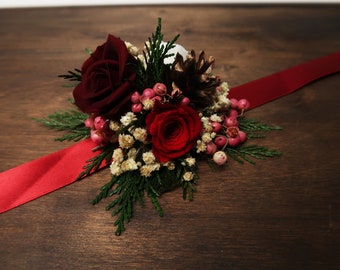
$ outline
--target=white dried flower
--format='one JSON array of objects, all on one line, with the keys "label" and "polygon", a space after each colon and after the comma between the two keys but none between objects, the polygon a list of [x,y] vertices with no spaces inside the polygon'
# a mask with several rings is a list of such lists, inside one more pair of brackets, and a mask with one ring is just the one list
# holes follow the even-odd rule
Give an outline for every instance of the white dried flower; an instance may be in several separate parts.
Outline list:
[{"label": "white dried flower", "polygon": [[112,162],[110,166],[110,170],[112,175],[117,176],[118,176],[123,172],[120,166],[121,165],[116,162]]},{"label": "white dried flower", "polygon": [[203,123],[203,130],[206,132],[211,132],[213,129],[211,125],[211,123]]},{"label": "white dried flower", "polygon": [[121,164],[121,168],[124,172],[126,171],[130,171],[138,169],[138,168],[137,164],[135,160],[131,158],[128,158],[128,159],[122,162]]},{"label": "white dried flower", "polygon": [[229,106],[231,105],[231,101],[226,97],[228,96],[223,95],[219,95],[218,99],[218,103],[222,106],[230,107]]},{"label": "white dried flower", "polygon": [[153,164],[155,161],[156,160],[154,154],[150,151],[148,152],[143,153],[142,158],[146,165],[147,164]]},{"label": "white dried flower", "polygon": [[116,148],[113,152],[113,153],[112,157],[114,162],[119,163],[121,163],[124,159],[124,157],[123,152],[121,148]]},{"label": "white dried flower", "polygon": [[128,158],[132,158],[135,159],[136,158],[136,154],[137,152],[136,148],[131,148],[128,152],[127,156]]},{"label": "white dried flower", "polygon": [[137,120],[137,119],[136,115],[132,112],[129,112],[127,113],[123,116],[121,117],[120,122],[125,126],[127,126],[132,122],[136,120]]},{"label": "white dried flower", "polygon": [[198,153],[207,151],[206,150],[206,144],[200,140],[197,140],[197,147],[196,145],[197,150],[195,151]]},{"label": "white dried flower", "polygon": [[183,179],[186,181],[190,181],[194,178],[194,174],[191,172],[185,172],[183,176]]},{"label": "white dried flower", "polygon": [[196,159],[192,157],[188,157],[190,158],[186,158],[185,160],[188,166],[194,166],[196,163]]},{"label": "white dried flower", "polygon": [[154,106],[154,101],[150,99],[147,99],[142,102],[143,106],[143,109],[146,110],[151,110]]},{"label": "white dried flower", "polygon": [[208,143],[212,141],[212,139],[210,133],[204,133],[202,136],[202,140],[203,142]]},{"label": "white dried flower", "polygon": [[227,94],[229,90],[229,86],[227,82],[222,82],[220,85],[221,92],[225,95]]},{"label": "white dried flower", "polygon": [[210,122],[208,117],[204,116],[205,117],[201,117],[201,122],[204,124],[210,124]]},{"label": "white dried flower", "polygon": [[160,164],[158,163],[153,163],[155,164],[150,164],[144,165],[140,168],[140,172],[142,176],[148,177],[151,176],[152,172],[155,171],[159,170],[160,166]]},{"label": "white dried flower", "polygon": [[175,163],[174,163],[170,161],[167,162],[162,165],[165,166],[169,169],[167,170],[174,170],[175,168]]},{"label": "white dried flower", "polygon": [[135,46],[129,42],[125,41],[125,44],[129,53],[134,56],[136,57],[138,54],[139,49]]},{"label": "white dried flower", "polygon": [[128,149],[132,147],[134,143],[134,139],[131,135],[125,134],[119,134],[118,139],[119,144],[121,148],[126,149]]},{"label": "white dried flower", "polygon": [[143,128],[137,128],[132,131],[132,132],[135,139],[142,142],[145,142],[147,137],[147,130]]},{"label": "white dried flower", "polygon": [[146,60],[145,61],[144,55],[140,54],[137,56],[137,58],[146,70],[147,67]]},{"label": "white dried flower", "polygon": [[109,124],[109,128],[114,131],[116,132],[117,131],[120,129],[119,123],[114,121],[110,121]]},{"label": "white dried flower", "polygon": [[216,114],[214,114],[210,116],[210,120],[214,122],[222,122],[222,118]]}]

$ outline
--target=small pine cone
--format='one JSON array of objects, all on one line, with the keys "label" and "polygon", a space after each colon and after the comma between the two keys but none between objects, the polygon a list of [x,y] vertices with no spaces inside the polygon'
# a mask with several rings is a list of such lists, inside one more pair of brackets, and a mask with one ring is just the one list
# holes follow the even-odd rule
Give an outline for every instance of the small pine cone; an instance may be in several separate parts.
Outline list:
[{"label": "small pine cone", "polygon": [[209,106],[213,103],[216,90],[216,87],[220,84],[220,80],[216,76],[212,75],[212,71],[215,59],[213,57],[209,57],[208,60],[205,60],[205,54],[203,50],[200,54],[196,62],[196,56],[194,51],[192,50],[188,55],[186,60],[184,61],[182,56],[179,54],[177,54],[170,73],[170,78],[175,85],[181,90],[184,96],[188,97],[193,105],[198,109],[202,109]]}]

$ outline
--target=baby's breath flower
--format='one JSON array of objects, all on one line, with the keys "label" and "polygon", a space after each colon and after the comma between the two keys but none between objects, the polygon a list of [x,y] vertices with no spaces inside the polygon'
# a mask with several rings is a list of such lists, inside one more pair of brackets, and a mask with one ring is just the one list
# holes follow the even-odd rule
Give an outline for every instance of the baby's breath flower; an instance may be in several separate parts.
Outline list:
[{"label": "baby's breath flower", "polygon": [[139,49],[135,46],[129,42],[125,41],[125,44],[127,48],[128,52],[134,56],[137,56],[138,54]]},{"label": "baby's breath flower", "polygon": [[175,163],[174,163],[170,161],[167,162],[162,165],[165,166],[169,169],[167,170],[174,170],[175,168]]},{"label": "baby's breath flower", "polygon": [[190,166],[194,166],[196,163],[196,159],[192,157],[188,157],[190,158],[186,158],[185,160],[189,167]]},{"label": "baby's breath flower", "polygon": [[196,152],[198,153],[206,151],[206,144],[200,140],[197,140],[197,144],[196,148],[197,148]]},{"label": "baby's breath flower", "polygon": [[137,56],[137,58],[140,62],[145,69],[147,66],[146,61],[144,57],[144,55],[140,54]]},{"label": "baby's breath flower", "polygon": [[118,164],[118,163],[114,161],[114,162],[111,163],[110,168],[111,174],[115,176],[118,176],[123,172],[121,168],[120,164]]},{"label": "baby's breath flower", "polygon": [[140,172],[142,176],[149,177],[150,177],[153,171],[155,171],[159,170],[160,166],[160,164],[158,163],[153,163],[155,164],[150,164],[144,165],[140,168]]},{"label": "baby's breath flower", "polygon": [[147,137],[147,130],[143,128],[137,128],[132,131],[132,132],[135,139],[142,142],[145,142]]},{"label": "baby's breath flower", "polygon": [[183,179],[186,181],[190,181],[194,178],[194,174],[191,172],[185,172],[183,175]]},{"label": "baby's breath flower", "polygon": [[113,155],[112,157],[115,163],[121,163],[124,159],[123,152],[121,148],[117,148],[113,151]]},{"label": "baby's breath flower", "polygon": [[213,128],[212,129],[211,123],[203,123],[203,130],[206,132],[211,132]]},{"label": "baby's breath flower", "polygon": [[138,168],[137,164],[135,160],[131,158],[128,158],[128,159],[122,162],[121,165],[121,169],[124,171],[130,171],[138,169]]},{"label": "baby's breath flower", "polygon": [[201,122],[204,124],[209,124],[209,118],[204,116],[205,117],[201,117]]},{"label": "baby's breath flower", "polygon": [[229,87],[227,82],[222,82],[220,85],[221,92],[223,92],[223,94],[227,94],[229,90]]},{"label": "baby's breath flower", "polygon": [[212,140],[210,133],[204,133],[202,136],[202,141],[206,143],[213,141]]},{"label": "baby's breath flower", "polygon": [[130,150],[129,148],[128,155],[127,153],[128,158],[132,158],[135,159],[136,158],[136,154],[137,152],[136,148],[131,148]]},{"label": "baby's breath flower", "polygon": [[127,126],[132,122],[136,120],[137,120],[137,119],[136,115],[132,112],[129,112],[127,113],[123,116],[121,117],[120,122],[125,126]]},{"label": "baby's breath flower", "polygon": [[114,131],[118,131],[120,128],[119,123],[114,121],[110,121],[109,124],[109,128]]},{"label": "baby's breath flower", "polygon": [[125,134],[119,134],[118,139],[119,144],[121,148],[128,149],[132,147],[134,143],[134,139],[131,135]]},{"label": "baby's breath flower", "polygon": [[147,99],[142,102],[143,106],[144,109],[146,110],[150,110],[152,109],[154,105],[154,101],[150,99]]},{"label": "baby's breath flower", "polygon": [[146,165],[147,164],[153,164],[155,162],[155,158],[154,154],[150,151],[148,152],[143,153],[142,158]]},{"label": "baby's breath flower", "polygon": [[230,100],[224,95],[219,95],[218,100],[218,104],[220,104],[221,106],[225,105],[223,106],[229,107],[231,104]]},{"label": "baby's breath flower", "polygon": [[214,114],[210,116],[210,120],[214,122],[222,122],[222,118],[216,114]]}]

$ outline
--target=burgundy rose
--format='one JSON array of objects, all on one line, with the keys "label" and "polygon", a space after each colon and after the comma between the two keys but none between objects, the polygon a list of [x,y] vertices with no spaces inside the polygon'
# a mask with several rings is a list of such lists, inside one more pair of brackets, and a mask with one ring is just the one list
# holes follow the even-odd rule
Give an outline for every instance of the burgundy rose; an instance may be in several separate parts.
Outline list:
[{"label": "burgundy rose", "polygon": [[83,64],[82,69],[82,80],[78,86],[74,89],[73,94],[75,100],[75,104],[84,112],[98,114],[110,118],[116,118],[125,112],[130,108],[130,96],[133,91],[130,82],[134,80],[136,76],[132,64],[136,63],[135,59],[128,51],[125,44],[122,40],[111,35],[109,35],[105,43],[97,48]]},{"label": "burgundy rose", "polygon": [[165,103],[167,104],[156,103],[153,110],[146,118],[146,124],[148,132],[151,136],[152,144],[152,151],[155,157],[161,162],[165,162],[183,156],[191,150],[200,134],[202,126],[198,113],[188,105],[176,105]]}]

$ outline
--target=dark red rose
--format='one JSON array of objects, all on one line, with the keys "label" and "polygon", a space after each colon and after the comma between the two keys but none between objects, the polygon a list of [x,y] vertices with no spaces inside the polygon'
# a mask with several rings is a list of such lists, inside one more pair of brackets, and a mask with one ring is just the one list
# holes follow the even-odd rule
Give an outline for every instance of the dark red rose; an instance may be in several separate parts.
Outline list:
[{"label": "dark red rose", "polygon": [[202,126],[198,113],[188,105],[176,105],[165,103],[167,104],[156,103],[153,110],[146,118],[146,124],[148,132],[151,136],[152,144],[152,151],[154,155],[160,162],[164,162],[181,157],[190,151],[196,142],[197,139],[201,132]]},{"label": "dark red rose", "polygon": [[130,82],[135,79],[136,75],[131,64],[136,63],[135,58],[128,52],[124,41],[111,35],[109,35],[105,43],[97,48],[83,64],[82,69],[82,80],[78,86],[74,89],[73,94],[75,100],[75,104],[84,112],[97,114],[111,118],[116,118],[130,109],[130,96],[134,90],[132,88]]}]

